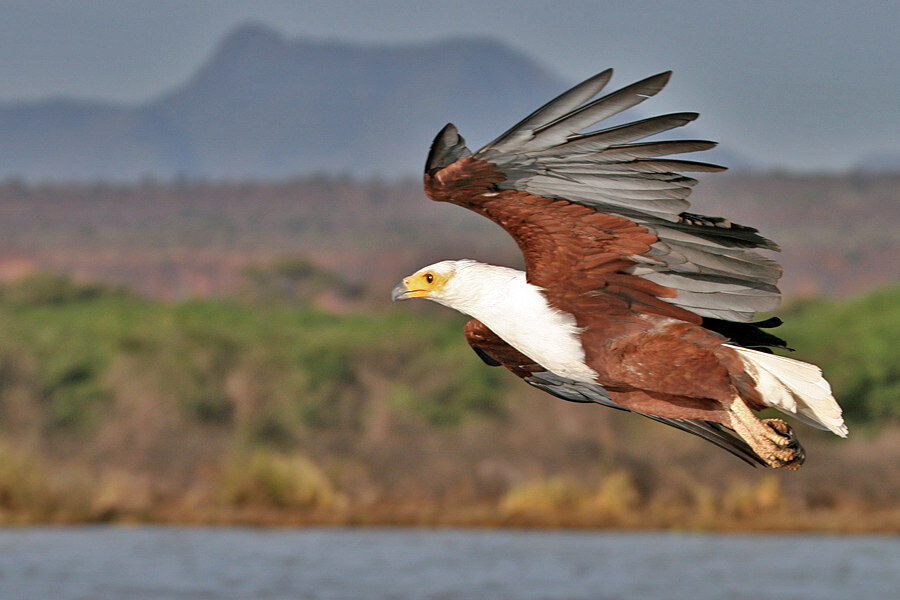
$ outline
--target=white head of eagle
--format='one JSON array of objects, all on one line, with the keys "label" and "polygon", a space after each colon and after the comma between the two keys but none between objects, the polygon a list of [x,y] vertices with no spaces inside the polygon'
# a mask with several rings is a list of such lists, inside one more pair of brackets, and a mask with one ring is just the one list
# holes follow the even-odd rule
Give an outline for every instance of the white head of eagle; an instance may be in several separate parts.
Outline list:
[{"label": "white head of eagle", "polygon": [[392,290],[393,301],[415,298],[425,298],[447,306],[479,320],[509,344],[554,373],[578,381],[593,382],[597,374],[585,364],[584,350],[577,335],[580,331],[573,316],[550,306],[540,288],[527,282],[525,272],[506,267],[490,265],[471,260],[448,260],[429,265],[402,280]]}]

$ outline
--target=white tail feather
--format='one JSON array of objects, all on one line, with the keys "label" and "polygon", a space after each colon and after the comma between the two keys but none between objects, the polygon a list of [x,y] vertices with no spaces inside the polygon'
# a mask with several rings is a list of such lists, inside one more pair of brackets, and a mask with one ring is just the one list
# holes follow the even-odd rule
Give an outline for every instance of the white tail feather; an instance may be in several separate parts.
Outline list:
[{"label": "white tail feather", "polygon": [[746,372],[756,381],[756,388],[765,404],[795,416],[799,419],[813,426],[829,430],[842,437],[846,437],[849,431],[844,423],[840,406],[832,395],[829,383],[823,378],[821,370],[817,366],[777,355],[761,352],[728,344],[727,346],[736,351],[746,367]]}]

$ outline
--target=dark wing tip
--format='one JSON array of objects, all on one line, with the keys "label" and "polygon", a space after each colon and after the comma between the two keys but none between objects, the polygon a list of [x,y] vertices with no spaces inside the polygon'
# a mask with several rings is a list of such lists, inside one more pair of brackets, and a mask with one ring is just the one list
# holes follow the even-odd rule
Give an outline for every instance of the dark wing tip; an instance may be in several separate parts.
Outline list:
[{"label": "dark wing tip", "polygon": [[652,78],[658,78],[661,87],[665,86],[671,78],[673,71],[671,70],[667,70],[656,75]]},{"label": "dark wing tip", "polygon": [[[576,87],[596,85],[600,88],[604,87],[612,77],[614,72],[614,68],[607,68],[601,71],[579,83]],[[567,94],[571,89],[566,92]],[[559,99],[558,97],[553,100]]]},{"label": "dark wing tip", "polygon": [[585,80],[585,82],[590,81],[594,81],[604,79],[610,79],[614,73],[614,69],[610,67],[603,70],[599,72]]},{"label": "dark wing tip", "polygon": [[779,317],[772,317],[763,321],[749,322],[734,322],[705,316],[702,321],[703,327],[726,337],[732,343],[744,347],[766,352],[771,352],[771,348],[789,349],[785,340],[773,334],[762,330],[779,327],[783,323]]},{"label": "dark wing tip", "polygon": [[439,132],[432,143],[425,166],[425,173],[431,175],[462,158],[472,154],[465,145],[465,140],[460,136],[456,127],[452,123],[448,123]]}]

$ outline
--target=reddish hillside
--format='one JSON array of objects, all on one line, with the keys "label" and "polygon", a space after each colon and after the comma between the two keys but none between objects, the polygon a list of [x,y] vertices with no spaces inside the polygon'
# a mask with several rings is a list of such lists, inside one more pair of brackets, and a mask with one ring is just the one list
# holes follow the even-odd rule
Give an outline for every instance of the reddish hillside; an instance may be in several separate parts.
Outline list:
[{"label": "reddish hillside", "polygon": [[[393,184],[322,178],[311,178],[280,183],[162,184],[29,187],[11,182],[0,187],[0,278],[12,279],[32,269],[56,269],[83,278],[123,283],[154,296],[167,298],[232,293],[246,285],[246,268],[265,266],[288,258],[305,257],[368,289],[377,298],[400,274],[437,259],[467,257],[516,265],[520,258],[512,241],[496,226],[462,209],[425,200],[417,180]],[[897,200],[900,175],[832,176],[725,175],[705,178],[692,197],[695,211],[755,226],[784,247],[779,260],[786,266],[781,288],[788,294],[847,294],[899,278],[900,272],[900,204]]]}]

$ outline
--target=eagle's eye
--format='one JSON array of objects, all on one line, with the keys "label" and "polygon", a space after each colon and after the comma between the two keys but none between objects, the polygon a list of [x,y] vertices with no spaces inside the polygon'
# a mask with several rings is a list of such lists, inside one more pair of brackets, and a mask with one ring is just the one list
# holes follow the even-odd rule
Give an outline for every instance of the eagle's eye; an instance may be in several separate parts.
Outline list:
[{"label": "eagle's eye", "polygon": [[425,279],[428,284],[429,284],[433,283],[434,279],[434,277],[432,273],[426,273],[425,275]]}]

